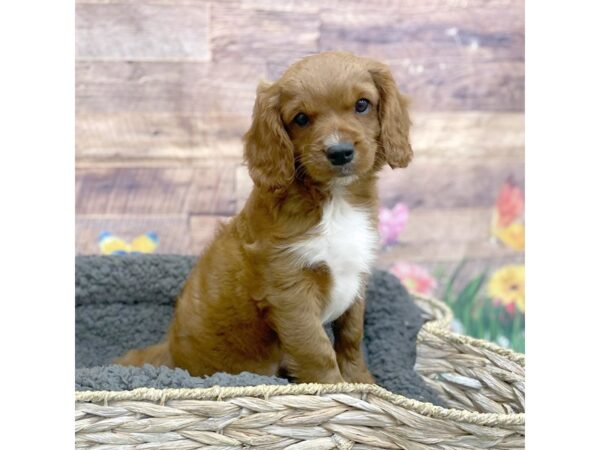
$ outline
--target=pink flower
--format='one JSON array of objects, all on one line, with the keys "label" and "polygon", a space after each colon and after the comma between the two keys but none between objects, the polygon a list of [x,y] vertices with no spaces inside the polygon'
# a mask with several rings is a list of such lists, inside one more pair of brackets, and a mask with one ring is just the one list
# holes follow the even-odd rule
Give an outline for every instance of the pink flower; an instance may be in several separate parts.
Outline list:
[{"label": "pink flower", "polygon": [[412,293],[416,293],[426,295],[432,295],[437,287],[437,281],[429,272],[426,268],[414,264],[403,262],[398,262],[392,266],[389,270],[392,274],[399,278],[406,288]]},{"label": "pink flower", "polygon": [[514,303],[512,303],[505,306],[507,311],[511,316],[515,315],[516,309],[516,307]]},{"label": "pink flower", "polygon": [[502,323],[506,323],[508,319],[505,313],[506,312],[511,316],[515,315],[517,307],[514,303],[504,304],[502,300],[496,298],[492,298],[491,301],[494,306],[499,307],[503,309],[500,314],[500,320]]},{"label": "pink flower", "polygon": [[405,227],[408,219],[409,209],[405,203],[397,203],[391,210],[383,207],[379,209],[379,225],[380,241],[382,245],[390,245],[397,241],[398,237]]}]

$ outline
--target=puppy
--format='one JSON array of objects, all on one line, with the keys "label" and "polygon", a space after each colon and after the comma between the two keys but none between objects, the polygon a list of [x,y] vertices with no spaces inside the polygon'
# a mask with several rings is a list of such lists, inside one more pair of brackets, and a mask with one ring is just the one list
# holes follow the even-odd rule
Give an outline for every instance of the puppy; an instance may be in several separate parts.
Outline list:
[{"label": "puppy", "polygon": [[[178,298],[173,319],[164,342],[142,349],[132,350],[115,362],[126,365],[150,364],[184,368],[197,377],[221,371],[232,373],[247,371],[267,375],[285,373],[298,382],[338,383],[343,382],[374,383],[361,351],[365,305],[364,288],[378,248],[376,174],[387,163],[393,168],[406,167],[412,158],[406,100],[399,92],[388,68],[381,63],[347,53],[331,52],[307,57],[292,65],[277,82],[258,86],[251,127],[244,137],[244,155],[254,187],[242,211],[219,229],[191,272]],[[322,325],[332,322],[335,344],[330,341]]]}]

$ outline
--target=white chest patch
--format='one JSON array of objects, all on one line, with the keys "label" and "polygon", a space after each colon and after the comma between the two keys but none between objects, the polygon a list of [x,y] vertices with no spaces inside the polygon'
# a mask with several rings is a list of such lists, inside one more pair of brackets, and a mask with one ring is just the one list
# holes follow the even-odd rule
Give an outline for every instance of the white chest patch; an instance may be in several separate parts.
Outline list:
[{"label": "white chest patch", "polygon": [[322,220],[311,232],[309,237],[293,245],[291,250],[300,260],[303,265],[308,266],[323,262],[328,265],[332,279],[332,287],[328,304],[322,314],[322,323],[331,322],[339,317],[351,306],[360,290],[363,274],[368,273],[375,258],[378,241],[378,236],[370,221],[368,212],[364,209],[349,204],[343,197],[342,193],[335,193],[331,201],[324,206]]}]

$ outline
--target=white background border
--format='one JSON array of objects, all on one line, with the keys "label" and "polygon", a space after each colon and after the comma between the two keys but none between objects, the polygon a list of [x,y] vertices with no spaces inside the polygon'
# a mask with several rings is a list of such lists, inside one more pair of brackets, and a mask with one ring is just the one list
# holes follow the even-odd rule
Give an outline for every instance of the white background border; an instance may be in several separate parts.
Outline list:
[{"label": "white background border", "polygon": [[1,301],[0,326],[2,353],[1,386],[2,448],[74,448],[74,127],[74,3],[70,1],[4,1],[0,5],[0,216]]},{"label": "white background border", "polygon": [[[73,448],[74,323],[74,6],[73,2],[15,1],[0,5],[0,53],[3,62],[0,71],[0,252],[2,289],[0,322],[2,353],[2,380],[3,445],[7,448]],[[599,287],[600,222],[598,214],[600,133],[600,69],[600,16],[593,2],[526,1],[526,96],[527,314],[527,449],[590,449],[598,439],[598,361],[600,338]]]}]

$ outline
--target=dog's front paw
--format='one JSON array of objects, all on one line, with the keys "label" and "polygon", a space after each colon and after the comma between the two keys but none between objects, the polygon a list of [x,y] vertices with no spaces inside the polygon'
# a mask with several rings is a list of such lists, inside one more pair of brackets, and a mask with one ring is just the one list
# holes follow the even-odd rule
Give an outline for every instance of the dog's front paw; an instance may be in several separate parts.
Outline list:
[{"label": "dog's front paw", "polygon": [[376,384],[375,377],[374,379],[362,358],[350,361],[348,360],[340,360],[340,369],[346,383]]},{"label": "dog's front paw", "polygon": [[322,377],[320,381],[318,381],[322,384],[333,384],[344,383],[345,379],[339,373],[332,374]]},{"label": "dog's front paw", "polygon": [[366,367],[362,368],[357,367],[353,365],[352,369],[348,368],[345,370],[342,369],[342,375],[344,379],[347,383],[372,384],[376,384],[375,379]]}]

